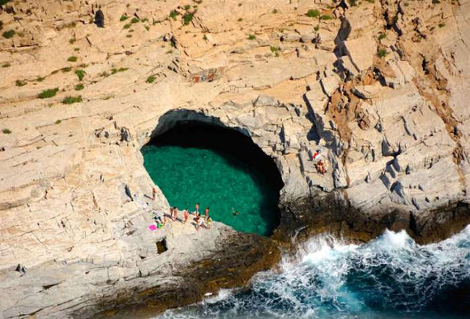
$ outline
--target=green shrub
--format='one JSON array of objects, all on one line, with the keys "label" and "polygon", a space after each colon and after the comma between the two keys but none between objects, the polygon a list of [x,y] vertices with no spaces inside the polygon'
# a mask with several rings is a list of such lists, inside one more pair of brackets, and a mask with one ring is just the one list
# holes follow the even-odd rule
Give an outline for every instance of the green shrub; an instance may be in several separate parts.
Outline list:
[{"label": "green shrub", "polygon": [[165,53],[168,54],[172,54],[173,52],[173,50],[169,50]]},{"label": "green shrub", "polygon": [[185,5],[184,8],[184,10],[188,10],[192,7],[189,5]]},{"label": "green shrub", "polygon": [[70,67],[64,67],[66,68],[62,68],[61,71],[65,73],[68,72],[69,72],[73,69]]},{"label": "green shrub", "polygon": [[78,91],[83,90],[84,89],[84,85],[83,84],[79,84],[75,86],[75,90]]},{"label": "green shrub", "polygon": [[318,32],[320,28],[318,24],[317,26],[314,27],[314,31],[317,31]]},{"label": "green shrub", "polygon": [[75,53],[76,52],[80,51],[80,48],[76,47],[78,48],[74,48]]},{"label": "green shrub", "polygon": [[134,23],[132,24],[137,23],[140,21],[139,18],[135,17],[133,19],[132,17],[131,23]]},{"label": "green shrub", "polygon": [[205,41],[209,40],[208,39],[205,33],[203,36],[203,40]]},{"label": "green shrub", "polygon": [[256,38],[256,36],[254,35],[249,35],[248,38],[248,40],[255,40]]},{"label": "green shrub", "polygon": [[124,29],[129,29],[131,26],[131,24],[125,24],[123,28]]},{"label": "green shrub", "polygon": [[42,91],[39,95],[38,93],[38,98],[44,99],[47,98],[51,98],[55,96],[59,89],[57,88],[53,88],[55,89],[50,89]]},{"label": "green shrub", "polygon": [[35,80],[38,82],[42,82],[46,79],[43,77],[39,77]]},{"label": "green shrub", "polygon": [[126,15],[122,15],[120,18],[120,20],[121,22],[127,20],[129,17]]},{"label": "green shrub", "polygon": [[111,70],[111,74],[115,74],[119,72],[124,72],[128,70],[128,68],[122,68],[116,69],[118,68],[114,68],[112,69]]},{"label": "green shrub", "polygon": [[75,56],[72,56],[68,58],[67,61],[70,62],[75,62],[79,59]]},{"label": "green shrub", "polygon": [[176,10],[172,10],[169,15],[169,17],[173,19],[174,20],[176,20],[176,17],[181,14],[177,11]]},{"label": "green shrub", "polygon": [[146,81],[148,83],[153,83],[155,80],[156,79],[155,76],[151,75],[153,76],[149,76]]},{"label": "green shrub", "polygon": [[74,44],[76,42],[76,38],[74,37],[75,38],[71,38],[69,41],[70,44]]},{"label": "green shrub", "polygon": [[81,69],[77,70],[76,69],[75,73],[79,79],[81,81],[82,81],[84,77],[86,74],[87,73],[83,70]]},{"label": "green shrub", "polygon": [[55,120],[55,124],[61,124],[62,121],[60,119],[56,121]]},{"label": "green shrub", "polygon": [[3,134],[10,134],[13,132],[11,130],[7,129],[2,129]]},{"label": "green shrub", "polygon": [[272,13],[275,14],[279,13],[278,12],[278,10],[277,9],[273,9]]},{"label": "green shrub", "polygon": [[2,68],[7,68],[11,66],[11,64],[10,63],[6,63],[2,65]]},{"label": "green shrub", "polygon": [[13,37],[16,33],[15,30],[11,30],[4,32],[3,35],[4,38],[9,39]]},{"label": "green shrub", "polygon": [[307,17],[315,18],[320,16],[320,14],[319,10],[315,9],[310,9],[312,10],[308,10],[308,12],[306,14]]},{"label": "green shrub", "polygon": [[69,96],[65,98],[62,102],[64,104],[72,104],[82,102],[82,98],[81,96],[71,97],[73,96]]},{"label": "green shrub", "polygon": [[331,20],[334,18],[332,16],[328,15],[323,15],[319,18],[322,20]]},{"label": "green shrub", "polygon": [[194,16],[195,12],[187,12],[183,15],[182,19],[183,17],[183,24],[185,25],[189,25],[192,20]]},{"label": "green shrub", "polygon": [[21,87],[26,85],[27,83],[27,82],[19,80],[16,80],[16,86]]},{"label": "green shrub", "polygon": [[379,40],[382,40],[386,38],[386,33],[381,33],[378,37]]},{"label": "green shrub", "polygon": [[12,0],[0,0],[0,5],[4,5],[11,1]]},{"label": "green shrub", "polygon": [[432,3],[435,4],[439,4],[440,2],[440,0],[432,0]]},{"label": "green shrub", "polygon": [[352,6],[356,6],[357,4],[357,0],[349,0],[350,5]]},{"label": "green shrub", "polygon": [[148,22],[148,18],[144,18],[140,20],[142,23]]},{"label": "green shrub", "polygon": [[385,57],[388,53],[386,49],[379,49],[377,55],[381,58]]},{"label": "green shrub", "polygon": [[445,23],[440,23],[439,22],[438,27],[441,28],[445,27]]}]

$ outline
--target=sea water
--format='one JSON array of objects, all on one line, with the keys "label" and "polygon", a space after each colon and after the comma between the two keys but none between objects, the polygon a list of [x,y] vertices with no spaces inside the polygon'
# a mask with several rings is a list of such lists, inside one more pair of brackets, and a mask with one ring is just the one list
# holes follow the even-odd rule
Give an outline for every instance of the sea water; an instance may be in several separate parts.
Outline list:
[{"label": "sea water", "polygon": [[210,215],[214,221],[218,221],[232,226],[235,230],[262,235],[269,235],[279,222],[279,214],[277,206],[279,198],[279,191],[257,169],[229,154],[212,148],[177,146],[179,145],[147,145],[141,150],[144,157],[144,165],[154,182],[158,185],[169,202],[171,206],[176,206],[179,210],[188,209],[193,212],[196,203],[200,203],[200,213],[204,213],[206,207],[210,208]]},{"label": "sea water", "polygon": [[159,318],[373,318],[468,318],[470,314],[470,225],[466,229],[450,238],[439,243],[418,246],[404,231],[398,232],[387,231],[380,237],[366,244],[358,245],[346,244],[340,239],[327,235],[319,235],[301,246],[296,257],[285,257],[281,264],[281,270],[260,273],[254,277],[248,290],[223,290],[216,296],[194,305],[164,312]]}]

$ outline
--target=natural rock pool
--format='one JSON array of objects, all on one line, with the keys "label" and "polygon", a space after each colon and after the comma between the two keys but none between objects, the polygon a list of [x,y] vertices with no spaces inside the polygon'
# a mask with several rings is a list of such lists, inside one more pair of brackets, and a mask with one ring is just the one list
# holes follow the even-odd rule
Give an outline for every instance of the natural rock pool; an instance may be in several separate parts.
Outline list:
[{"label": "natural rock pool", "polygon": [[240,231],[262,235],[270,235],[279,222],[279,192],[283,184],[274,162],[257,147],[249,138],[234,130],[215,126],[195,123],[187,123],[177,126],[158,136],[150,143],[142,148],[144,159],[144,165],[155,184],[159,186],[171,206],[177,206],[179,210],[188,209],[192,212],[196,203],[200,203],[200,212],[203,213],[206,207],[210,207],[210,215],[214,220],[227,224]]}]

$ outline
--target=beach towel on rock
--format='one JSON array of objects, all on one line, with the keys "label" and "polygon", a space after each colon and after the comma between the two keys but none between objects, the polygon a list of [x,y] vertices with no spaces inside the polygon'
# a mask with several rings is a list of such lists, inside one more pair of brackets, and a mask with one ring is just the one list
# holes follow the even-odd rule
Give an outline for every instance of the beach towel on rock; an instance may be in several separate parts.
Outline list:
[{"label": "beach towel on rock", "polygon": [[157,228],[157,226],[155,225],[149,225],[148,227],[151,231],[155,231]]}]

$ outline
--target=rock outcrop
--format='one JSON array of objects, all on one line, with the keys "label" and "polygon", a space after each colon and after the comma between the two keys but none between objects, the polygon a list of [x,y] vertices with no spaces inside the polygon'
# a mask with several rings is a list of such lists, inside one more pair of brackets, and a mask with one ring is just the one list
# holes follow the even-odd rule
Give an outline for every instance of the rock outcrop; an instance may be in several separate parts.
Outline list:
[{"label": "rock outcrop", "polygon": [[[280,258],[274,239],[280,240],[299,229],[311,229],[300,236],[326,230],[349,234],[355,240],[368,240],[385,228],[406,229],[423,242],[443,238],[468,223],[470,128],[470,114],[466,99],[470,91],[470,65],[468,55],[470,36],[470,2],[465,0],[449,2],[381,0],[351,4],[343,1],[289,2],[279,0],[201,1],[69,1],[11,1],[0,7],[0,162],[0,313],[6,318],[31,316],[41,317],[92,316],[119,309],[118,302],[130,308],[145,301],[156,311],[185,303],[172,297],[184,291],[188,303],[220,288],[245,284],[253,273],[270,267]],[[189,225],[172,224],[156,233],[148,230],[151,209],[167,211],[169,205],[160,191],[154,203],[148,198],[154,185],[144,168],[140,147],[179,121],[204,121],[244,132],[276,162],[285,185],[282,191],[283,222],[273,239],[260,239],[253,235],[236,234],[221,223],[209,232],[197,232]],[[326,174],[319,173],[312,156],[319,148],[328,165]],[[233,261],[233,273],[225,277],[214,269],[227,264],[222,260]],[[239,242],[238,250],[244,259],[233,258],[233,237]],[[214,274],[198,281],[206,266]],[[148,301],[157,295],[163,295],[153,304]],[[319,16],[306,12],[317,8]]]}]

